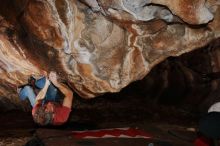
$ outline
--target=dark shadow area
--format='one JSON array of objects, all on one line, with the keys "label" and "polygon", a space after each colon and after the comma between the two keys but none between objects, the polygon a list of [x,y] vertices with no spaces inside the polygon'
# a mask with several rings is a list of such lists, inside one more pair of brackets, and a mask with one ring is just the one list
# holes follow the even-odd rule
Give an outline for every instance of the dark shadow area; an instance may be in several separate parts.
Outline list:
[{"label": "dark shadow area", "polygon": [[[131,84],[117,93],[108,93],[102,96],[89,100],[82,99],[82,98],[75,94],[74,97],[73,107],[70,118],[66,124],[56,127],[40,127],[33,122],[30,110],[27,112],[20,110],[16,107],[8,108],[8,111],[1,112],[0,120],[1,124],[0,131],[0,137],[20,137],[31,136],[40,128],[52,130],[59,130],[63,131],[76,130],[90,130],[107,128],[126,127],[140,127],[158,136],[158,135],[167,138],[167,131],[171,130],[175,130],[192,127],[196,128],[199,119],[207,110],[210,105],[219,100],[220,90],[219,92],[220,83],[217,75],[214,79],[210,74],[213,72],[213,59],[219,47],[219,40],[213,44],[176,58],[171,57],[156,66],[143,80],[137,81]],[[2,102],[0,105],[0,109],[5,109],[7,103]]]}]

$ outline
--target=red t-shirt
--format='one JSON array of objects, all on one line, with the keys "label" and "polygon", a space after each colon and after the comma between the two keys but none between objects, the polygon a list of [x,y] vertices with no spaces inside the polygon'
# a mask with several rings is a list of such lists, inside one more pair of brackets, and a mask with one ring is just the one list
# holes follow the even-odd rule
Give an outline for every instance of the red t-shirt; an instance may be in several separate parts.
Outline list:
[{"label": "red t-shirt", "polygon": [[204,137],[198,137],[194,142],[194,146],[211,146],[211,141],[208,139]]},{"label": "red t-shirt", "polygon": [[40,103],[37,104],[36,103],[32,109],[32,116],[34,116],[34,114],[39,106],[40,106]]},{"label": "red t-shirt", "polygon": [[[58,104],[53,104],[54,110],[53,119],[51,124],[54,125],[61,125],[65,123],[68,119],[69,115],[71,111],[71,109],[62,105]],[[38,104],[34,106],[32,110],[32,114],[33,116],[35,112],[38,107],[42,105],[40,104]],[[46,106],[45,104],[44,106]]]},{"label": "red t-shirt", "polygon": [[71,109],[67,107],[60,105],[62,106],[57,105],[56,107],[55,105],[54,114],[54,115],[52,123],[54,125],[61,125],[67,121],[70,113],[71,111]]}]

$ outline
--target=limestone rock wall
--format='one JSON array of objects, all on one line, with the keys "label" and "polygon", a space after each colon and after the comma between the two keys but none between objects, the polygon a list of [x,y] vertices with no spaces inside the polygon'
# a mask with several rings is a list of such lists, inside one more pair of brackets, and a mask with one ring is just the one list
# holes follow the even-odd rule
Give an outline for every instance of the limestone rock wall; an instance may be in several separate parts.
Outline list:
[{"label": "limestone rock wall", "polygon": [[69,85],[80,95],[85,98],[92,98],[108,92],[118,92],[123,88],[135,81],[143,79],[150,71],[153,67],[170,56],[177,56],[205,46],[220,36],[220,1],[218,0],[157,0],[48,0],[2,0],[0,15],[0,74],[0,80],[1,84],[0,89],[1,96],[12,96],[12,98],[16,96],[16,86],[27,82],[27,78],[32,74],[39,74],[45,69],[48,73],[51,69],[57,71],[62,80],[68,81]]}]

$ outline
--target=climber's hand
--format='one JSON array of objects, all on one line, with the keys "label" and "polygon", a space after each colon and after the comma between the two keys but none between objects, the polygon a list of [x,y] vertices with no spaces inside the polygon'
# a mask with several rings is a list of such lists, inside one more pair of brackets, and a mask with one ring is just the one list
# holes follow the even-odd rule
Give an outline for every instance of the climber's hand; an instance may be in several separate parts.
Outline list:
[{"label": "climber's hand", "polygon": [[56,72],[51,71],[49,75],[49,78],[50,80],[55,86],[59,84],[57,80],[57,76]]}]

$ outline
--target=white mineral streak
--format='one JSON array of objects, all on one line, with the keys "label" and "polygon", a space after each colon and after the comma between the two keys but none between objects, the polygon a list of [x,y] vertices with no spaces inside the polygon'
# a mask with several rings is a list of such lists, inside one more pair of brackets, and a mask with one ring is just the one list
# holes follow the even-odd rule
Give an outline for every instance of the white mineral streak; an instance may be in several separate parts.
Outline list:
[{"label": "white mineral streak", "polygon": [[[0,80],[4,80],[5,87],[8,84],[14,85],[24,83],[24,77],[25,79],[27,75],[35,74],[39,74],[39,70],[31,63],[23,55],[18,52],[19,50],[16,49],[7,38],[6,36],[2,35],[0,35]],[[5,93],[1,88],[0,93],[4,92],[3,93],[2,95],[5,95]]]},{"label": "white mineral streak", "polygon": [[23,56],[23,53],[21,56],[17,49],[13,48],[15,47],[11,45],[13,44],[10,44],[9,40],[5,39],[5,36],[1,35],[0,36],[0,55],[1,69],[8,73],[19,71],[22,72],[24,71],[29,72],[38,72],[38,69],[26,59],[27,58]]},{"label": "white mineral streak", "polygon": [[207,23],[212,20],[213,20],[214,16],[213,15],[210,11],[205,5],[205,2],[202,6],[201,4],[201,8],[197,9],[198,11],[196,13],[198,18],[201,24],[202,23]]},{"label": "white mineral streak", "polygon": [[[27,7],[21,20],[25,25],[27,32],[41,42],[47,45],[56,58],[52,58],[56,63],[49,64],[50,61],[45,54],[40,54],[41,59],[48,63],[48,65],[40,65],[36,68],[31,62],[26,54],[31,53],[32,50],[26,49],[16,40],[14,45],[2,35],[0,37],[0,53],[1,57],[0,62],[0,72],[17,72],[17,74],[12,78],[13,74],[1,76],[12,82],[12,79],[24,82],[25,77],[22,75],[26,74],[26,79],[31,72],[38,72],[37,68],[48,67],[47,70],[54,69],[66,73],[66,77],[80,95],[85,98],[92,98],[107,92],[117,92],[132,82],[142,79],[154,66],[165,59],[170,56],[177,56],[206,45],[211,41],[220,36],[220,15],[219,0],[198,0],[196,1],[186,0],[99,0],[39,0],[32,0]],[[49,53],[45,49],[42,53]],[[40,48],[42,50],[47,48]],[[191,27],[192,25],[197,27]]]},{"label": "white mineral streak", "polygon": [[[149,58],[144,57],[145,51],[139,41],[144,38],[152,38],[150,42],[146,42],[151,48],[158,49],[156,52],[161,55],[166,54],[165,56],[173,56],[182,54],[193,49],[190,45],[194,47],[206,44],[212,36],[206,35],[202,37],[203,32],[197,31],[193,34],[195,38],[189,36],[189,32],[193,32],[192,28],[188,28],[186,35],[184,32],[185,26],[172,25],[161,31],[156,34],[141,36],[150,30],[138,29],[138,25],[127,24],[123,29],[110,21],[101,15],[97,14],[93,14],[88,11],[83,12],[79,10],[79,4],[78,6],[74,4],[74,8],[75,13],[74,22],[74,27],[72,35],[74,35],[74,39],[70,39],[68,40],[74,44],[72,51],[74,63],[70,63],[74,76],[79,76],[82,80],[80,87],[88,88],[90,92],[97,94],[107,92],[117,92],[133,81],[141,79],[148,73],[153,66],[147,61]],[[151,3],[160,4],[168,4],[168,8],[174,11],[175,15],[180,13],[174,8],[171,2],[138,0],[139,1],[120,0],[120,2],[116,2],[113,4],[120,4],[120,6],[115,5],[113,10],[111,7],[107,10],[120,20],[124,17],[114,8],[119,8],[133,15],[137,20],[146,21],[152,20],[156,18],[158,19],[162,19],[168,22],[173,22],[174,17],[170,11],[164,7],[150,5]],[[206,23],[212,19],[212,16],[206,7],[200,4],[195,11],[197,21],[193,19],[193,23]],[[204,38],[208,39],[201,45],[191,45]],[[81,65],[79,64],[87,64],[86,71],[81,72],[79,69]],[[91,7],[97,7],[90,1],[84,1]],[[86,99],[93,97],[93,94],[83,91],[87,95]],[[196,11],[201,11],[201,9],[205,11],[202,18]],[[188,21],[185,15],[180,14],[180,18],[184,18],[184,21]],[[167,57],[159,57],[160,61]],[[98,82],[98,85],[93,83]],[[163,37],[169,39],[162,39]],[[121,53],[123,54],[116,56]],[[178,31],[179,29],[183,31]]]},{"label": "white mineral streak", "polygon": [[77,40],[74,42],[74,46],[77,51],[77,54],[75,56],[77,57],[74,58],[76,62],[84,64],[90,64],[91,62],[90,61],[91,55],[88,51],[88,49],[84,47],[80,47],[79,42],[79,40]]},{"label": "white mineral streak", "polygon": [[82,0],[80,1],[84,2],[91,7],[93,11],[100,11],[101,9],[98,4],[96,0]]},{"label": "white mineral streak", "polygon": [[[54,46],[54,43],[52,42],[48,44],[57,49],[64,49],[64,52],[68,54],[72,53],[71,52],[71,49],[72,47],[68,39],[67,40],[68,36],[68,29],[66,27],[59,14],[55,4],[55,1],[49,0],[48,1],[48,3],[50,7],[51,11],[52,15],[53,13],[52,17],[55,22],[53,23],[55,23],[55,27],[58,27],[55,29],[58,29],[60,34],[60,35],[64,41],[59,45],[61,46]],[[69,5],[67,0],[63,1],[66,2],[67,5],[66,10],[66,15],[70,15],[69,17],[71,17],[70,13],[71,10],[67,8],[70,8],[68,7]]]},{"label": "white mineral streak", "polygon": [[213,15],[210,11],[206,6],[205,3],[207,1],[203,0],[194,1],[182,0],[174,0],[176,1],[170,0],[152,0],[152,3],[166,6],[167,7],[172,11],[172,13],[176,15],[182,19],[186,22],[190,24],[203,24],[208,22],[212,20],[213,19]]},{"label": "white mineral streak", "polygon": [[170,11],[164,8],[159,6],[149,5],[151,1],[147,0],[135,0],[137,1],[129,0],[121,0],[121,5],[123,9],[129,13],[130,13],[138,20],[144,21],[148,21],[156,18],[157,17],[158,17],[167,21],[167,22],[171,22],[173,20],[173,16],[170,12]]}]

